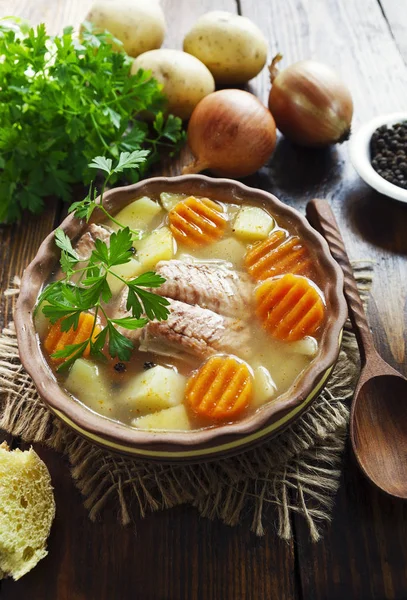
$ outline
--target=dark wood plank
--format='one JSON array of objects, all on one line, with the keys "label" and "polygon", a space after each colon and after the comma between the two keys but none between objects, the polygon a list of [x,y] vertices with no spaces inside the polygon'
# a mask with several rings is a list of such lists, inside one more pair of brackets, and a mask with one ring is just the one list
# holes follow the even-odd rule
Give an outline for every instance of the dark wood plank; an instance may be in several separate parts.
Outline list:
[{"label": "dark wood plank", "polygon": [[[3,600],[15,600],[30,598],[37,600],[86,600],[96,598],[102,600],[139,598],[143,600],[211,600],[215,599],[267,600],[276,596],[281,600],[295,600],[299,597],[295,570],[294,545],[277,539],[270,523],[266,537],[259,539],[249,531],[249,524],[236,528],[230,528],[218,523],[199,518],[195,510],[184,507],[170,511],[157,513],[137,522],[134,528],[121,529],[116,522],[116,510],[110,510],[102,521],[92,524],[89,520],[79,494],[74,488],[65,460],[53,452],[37,447],[50,469],[56,496],[57,516],[49,541],[49,555],[30,573],[18,582],[4,581],[1,590]],[[11,248],[11,256],[18,256],[4,265],[2,289],[7,287],[10,276],[20,270],[33,255],[39,242],[52,226],[54,213],[48,212],[45,221],[37,220],[27,227],[6,230],[2,249]],[[165,0],[162,4],[168,21],[168,32],[165,42],[166,47],[182,47],[182,38],[197,17],[210,9],[236,10],[235,0],[207,0],[193,7],[188,1]],[[44,14],[53,19],[47,0],[12,0],[7,3],[11,8],[5,12],[30,16],[32,21],[39,22]],[[55,4],[55,14],[69,16],[68,22],[77,24],[87,11],[89,2],[59,0]],[[165,173],[174,174],[179,171],[179,165],[175,164],[164,169]],[[53,30],[58,31],[62,23],[60,16],[52,24]],[[10,316],[10,301],[5,309]]]},{"label": "dark wood plank", "polygon": [[300,568],[303,598],[339,600],[355,598],[374,600],[404,600],[407,596],[407,503],[392,499],[381,493],[362,477],[348,447],[344,457],[344,470],[340,489],[333,514],[332,524],[325,530],[323,541],[318,544],[310,543],[302,521],[296,520],[296,547]]},{"label": "dark wood plank", "polygon": [[[372,191],[358,178],[350,164],[346,145],[326,151],[299,149],[282,139],[268,168],[262,170],[260,177],[251,179],[302,211],[308,199],[318,196],[330,199],[341,227],[349,253],[353,259],[367,258],[375,260],[375,280],[369,305],[369,319],[377,346],[384,358],[407,374],[405,359],[406,327],[404,316],[407,293],[407,240],[405,234],[407,223],[407,206],[390,200]],[[355,127],[377,114],[402,110],[407,92],[407,71],[377,1],[306,3],[299,0],[273,1],[266,4],[241,0],[242,12],[256,20],[272,41],[272,54],[279,49],[287,59],[286,64],[308,57],[325,61],[338,69],[351,88],[355,103]],[[339,600],[344,598],[395,599],[407,598],[407,531],[406,504],[386,497],[363,479],[348,450],[344,458],[344,473],[331,527],[327,528],[323,542],[311,545],[302,518],[295,518],[296,536],[302,598]],[[269,88],[266,75],[262,73],[253,83],[252,89],[266,102]],[[407,25],[405,20],[403,26],[405,40]]]},{"label": "dark wood plank", "polygon": [[[24,269],[30,261],[35,255],[39,246],[46,235],[52,230],[56,216],[59,210],[59,203],[50,203],[43,215],[39,216],[30,215],[25,217],[22,223],[11,226],[0,226],[0,255],[2,259],[0,262],[0,289],[3,291],[15,287],[13,282],[14,276],[21,275]],[[7,324],[12,318],[12,314],[13,296],[2,296],[0,315],[0,328]]]}]

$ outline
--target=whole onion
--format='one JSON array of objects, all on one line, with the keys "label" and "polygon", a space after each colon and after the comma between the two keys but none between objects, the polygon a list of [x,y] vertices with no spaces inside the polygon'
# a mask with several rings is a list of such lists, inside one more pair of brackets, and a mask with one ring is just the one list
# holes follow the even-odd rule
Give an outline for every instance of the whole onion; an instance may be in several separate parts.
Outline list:
[{"label": "whole onion", "polygon": [[195,108],[190,119],[188,129],[188,143],[195,157],[194,161],[183,169],[183,173],[196,173],[203,170],[209,169],[219,176],[235,177],[243,177],[253,173],[266,163],[275,148],[276,138],[276,129],[274,120],[267,108],[253,95],[245,91],[234,89],[225,89],[210,94],[201,100]]},{"label": "whole onion", "polygon": [[276,66],[283,56],[277,55],[273,60],[270,67],[270,71],[272,86],[269,97],[269,108],[276,122],[277,127],[286,137],[294,142],[307,146],[325,146],[344,141],[349,138],[353,111],[353,104],[351,95],[348,89],[335,72],[329,67],[319,62],[308,60],[298,62],[279,72]]}]

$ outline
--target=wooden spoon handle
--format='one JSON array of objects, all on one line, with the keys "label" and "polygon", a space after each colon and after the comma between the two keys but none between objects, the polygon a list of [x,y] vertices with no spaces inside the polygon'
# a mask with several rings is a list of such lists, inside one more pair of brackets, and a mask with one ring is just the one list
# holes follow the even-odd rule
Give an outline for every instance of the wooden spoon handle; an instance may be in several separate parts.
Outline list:
[{"label": "wooden spoon handle", "polygon": [[321,233],[328,243],[332,255],[341,267],[344,274],[344,293],[347,301],[350,319],[354,328],[361,356],[362,364],[366,362],[367,353],[376,353],[374,346],[373,338],[368,324],[363,305],[359,294],[353,272],[338,226],[331,208],[327,201],[319,199],[313,199],[308,204],[306,208],[306,214],[309,221],[317,231]]}]

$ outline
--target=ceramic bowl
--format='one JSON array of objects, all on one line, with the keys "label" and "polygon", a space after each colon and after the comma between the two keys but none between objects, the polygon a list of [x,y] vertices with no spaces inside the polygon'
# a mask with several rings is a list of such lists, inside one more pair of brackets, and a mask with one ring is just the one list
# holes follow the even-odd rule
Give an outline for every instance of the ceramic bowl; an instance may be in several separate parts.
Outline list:
[{"label": "ceramic bowl", "polygon": [[[71,428],[93,442],[110,449],[146,459],[173,462],[186,461],[193,462],[236,453],[271,436],[292,422],[307,408],[326,382],[339,353],[341,333],[347,313],[343,292],[342,271],[332,258],[325,240],[311,227],[303,216],[267,192],[253,189],[235,181],[192,175],[168,178],[160,177],[146,180],[134,185],[113,189],[105,194],[104,202],[112,215],[135,199],[145,195],[155,198],[163,191],[204,196],[224,202],[239,203],[243,201],[258,203],[266,207],[307,242],[320,266],[326,286],[325,293],[328,315],[318,354],[307,369],[296,381],[290,390],[252,415],[236,423],[223,425],[215,428],[191,432],[151,432],[138,430],[96,414],[77,401],[61,388],[41,352],[33,321],[33,312],[39,292],[57,266],[60,255],[52,232],[43,242],[35,258],[24,272],[15,318],[21,360],[49,409]],[[60,226],[73,239],[77,238],[87,225],[70,215]],[[104,221],[95,212],[94,220]]]},{"label": "ceramic bowl", "polygon": [[384,195],[403,202],[407,202],[407,190],[397,186],[387,181],[376,172],[371,164],[370,147],[371,138],[376,129],[383,125],[387,125],[391,126],[399,122],[407,120],[407,112],[399,112],[386,115],[382,115],[374,118],[362,126],[356,133],[352,135],[350,142],[350,155],[352,163],[361,178],[374,189]]}]

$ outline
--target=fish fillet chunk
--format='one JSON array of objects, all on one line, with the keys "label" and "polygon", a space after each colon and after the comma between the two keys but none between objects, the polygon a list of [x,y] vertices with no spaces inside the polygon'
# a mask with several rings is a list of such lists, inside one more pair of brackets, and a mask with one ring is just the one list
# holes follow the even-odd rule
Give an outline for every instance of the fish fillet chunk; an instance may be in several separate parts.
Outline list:
[{"label": "fish fillet chunk", "polygon": [[79,239],[75,245],[75,249],[81,260],[85,260],[89,259],[91,254],[95,247],[95,242],[97,238],[108,244],[111,232],[109,230],[102,226],[92,223],[88,227]]},{"label": "fish fillet chunk", "polygon": [[153,291],[163,296],[184,302],[190,305],[198,305],[222,315],[248,317],[251,312],[250,308],[252,300],[253,285],[246,274],[236,272],[226,264],[185,262],[180,260],[160,261],[155,268],[156,272],[166,279],[165,283]]},{"label": "fish fillet chunk", "polygon": [[[221,353],[234,354],[242,358],[247,358],[250,353],[250,331],[247,325],[242,319],[228,317],[196,305],[192,305],[176,300],[168,299],[170,303],[168,307],[170,312],[168,319],[164,321],[151,321],[143,328],[139,330],[127,330],[123,328],[119,329],[121,333],[138,344],[141,351],[154,352],[163,356],[206,358],[214,354]],[[120,306],[115,318],[126,315],[126,294],[123,294]]]}]

